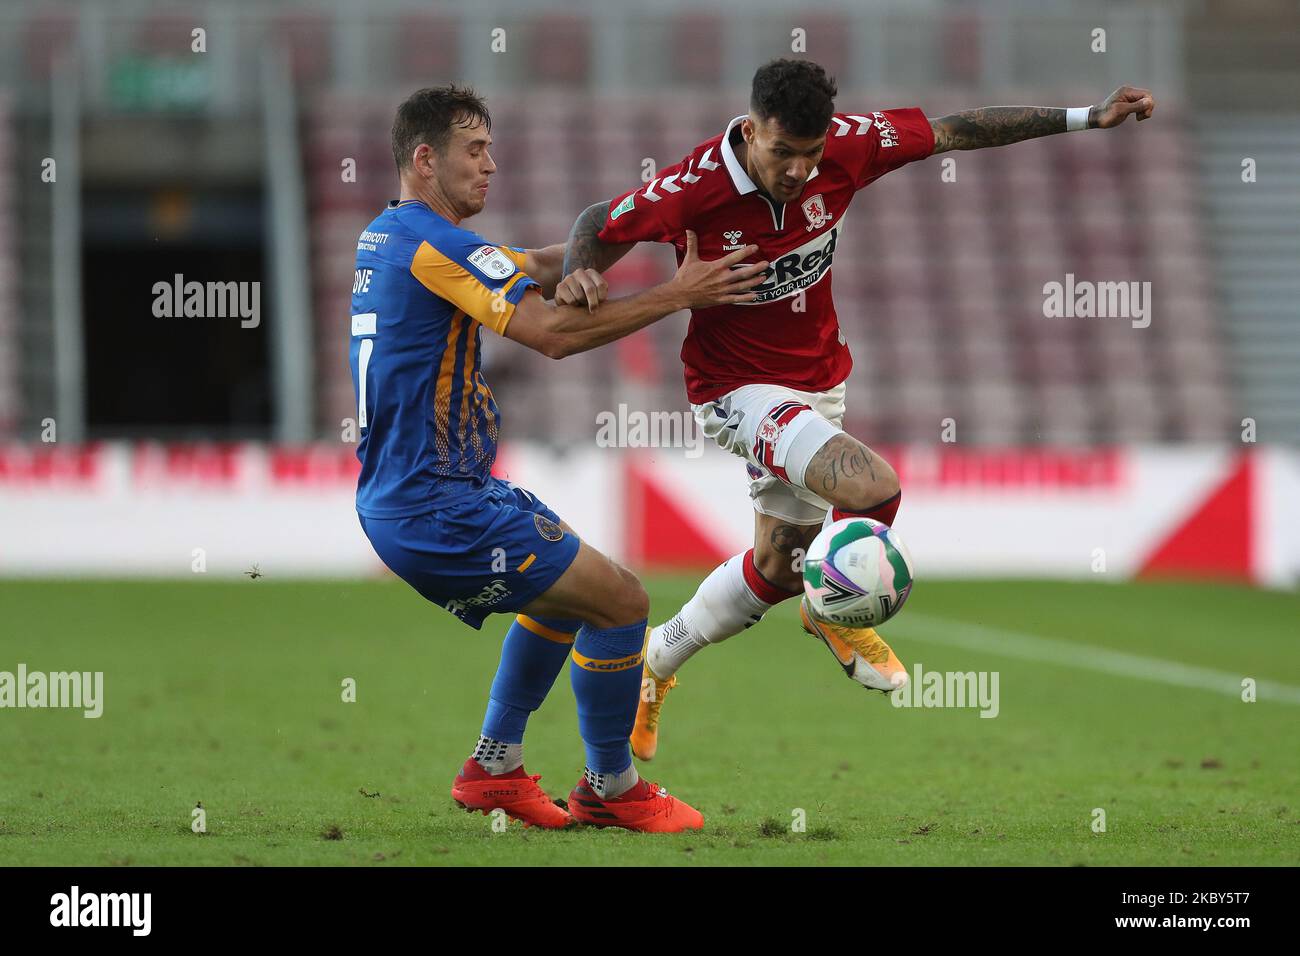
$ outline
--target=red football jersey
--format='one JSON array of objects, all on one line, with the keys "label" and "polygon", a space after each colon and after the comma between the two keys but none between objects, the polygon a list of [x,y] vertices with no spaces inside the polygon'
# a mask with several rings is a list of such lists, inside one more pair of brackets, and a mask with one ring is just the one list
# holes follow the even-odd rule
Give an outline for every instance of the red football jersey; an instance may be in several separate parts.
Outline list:
[{"label": "red football jersey", "polygon": [[[646,241],[674,243],[679,264],[685,253],[685,229],[696,231],[701,259],[715,259],[752,242],[760,248],[753,261],[766,260],[771,263],[755,303],[694,310],[682,351],[688,397],[694,403],[704,403],[746,384],[777,384],[805,391],[826,391],[846,379],[853,365],[835,314],[829,273],[846,212],[857,190],[903,164],[932,155],[934,139],[928,120],[919,107],[859,114],[834,114],[822,157],[794,202],[776,204],[752,182],[735,154],[733,142],[739,142],[742,116],[733,119],[724,133],[701,144],[679,163],[664,170],[652,182],[613,200],[599,239],[612,244]],[[792,298],[804,292],[804,311],[794,311]]]}]

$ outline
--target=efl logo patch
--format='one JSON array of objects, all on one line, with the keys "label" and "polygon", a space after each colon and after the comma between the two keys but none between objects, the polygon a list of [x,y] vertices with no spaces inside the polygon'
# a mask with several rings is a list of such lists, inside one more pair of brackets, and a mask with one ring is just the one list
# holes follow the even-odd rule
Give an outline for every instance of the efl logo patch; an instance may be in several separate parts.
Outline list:
[{"label": "efl logo patch", "polygon": [[620,215],[633,209],[635,200],[635,192],[627,197],[614,209],[610,212],[610,222],[616,220]]},{"label": "efl logo patch", "polygon": [[564,535],[564,531],[554,522],[540,514],[535,514],[534,518],[536,529],[543,539],[552,542],[560,541]]},{"label": "efl logo patch", "polygon": [[813,231],[820,228],[832,218],[827,211],[823,195],[818,194],[802,202],[801,207],[809,223],[806,231]]},{"label": "efl logo patch", "polygon": [[500,280],[507,278],[515,273],[516,267],[513,261],[498,249],[492,246],[482,246],[468,257],[468,261],[481,272],[493,279]]}]

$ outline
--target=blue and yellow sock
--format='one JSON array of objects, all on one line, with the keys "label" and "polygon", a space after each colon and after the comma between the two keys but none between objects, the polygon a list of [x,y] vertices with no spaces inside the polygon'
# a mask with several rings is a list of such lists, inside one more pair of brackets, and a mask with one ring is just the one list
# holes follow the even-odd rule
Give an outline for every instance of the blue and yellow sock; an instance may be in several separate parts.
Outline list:
[{"label": "blue and yellow sock", "polygon": [[628,774],[632,761],[629,740],[638,706],[642,677],[643,652],[646,634],[646,620],[620,627],[599,629],[584,625],[577,634],[570,670],[577,706],[580,733],[586,749],[588,776],[597,775],[625,783],[625,776],[635,783],[635,770]]},{"label": "blue and yellow sock", "polygon": [[506,773],[522,765],[522,741],[528,718],[543,702],[563,666],[581,621],[531,617],[520,614],[504,638],[500,662],[491,688],[481,736],[472,756],[489,773]]}]

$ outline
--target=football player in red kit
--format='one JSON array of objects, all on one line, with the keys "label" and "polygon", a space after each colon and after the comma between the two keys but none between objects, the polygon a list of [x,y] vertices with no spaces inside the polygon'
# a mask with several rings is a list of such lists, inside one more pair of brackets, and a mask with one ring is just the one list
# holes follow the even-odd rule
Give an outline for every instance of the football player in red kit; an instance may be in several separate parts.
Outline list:
[{"label": "football player in red kit", "polygon": [[[651,631],[644,665],[656,693],[644,694],[632,737],[633,752],[644,761],[655,755],[662,703],[680,665],[701,648],[725,640],[758,621],[771,606],[803,593],[797,558],[826,521],[860,514],[892,525],[902,495],[895,470],[865,444],[842,430],[846,381],[853,364],[834,310],[830,271],[855,193],[896,168],[946,150],[999,146],[1054,133],[1117,126],[1131,113],[1141,120],[1152,116],[1154,99],[1148,90],[1122,86],[1101,105],[1069,109],[1013,106],[974,109],[931,120],[918,108],[835,113],[836,83],[814,62],[780,59],[762,66],[754,76],[749,111],[646,185],[587,209],[575,223],[567,245],[563,275],[572,273],[590,303],[605,292],[598,276],[640,241],[674,243],[680,262],[685,229],[698,233],[701,257],[716,258],[751,242],[771,265],[753,303],[694,310],[682,351],[688,397],[705,436],[746,461],[756,518],[754,547],[716,568],[677,614]],[[851,679],[887,693],[907,680],[902,664],[875,629],[840,627],[812,618],[805,598],[800,608],[804,628],[827,645]]]}]

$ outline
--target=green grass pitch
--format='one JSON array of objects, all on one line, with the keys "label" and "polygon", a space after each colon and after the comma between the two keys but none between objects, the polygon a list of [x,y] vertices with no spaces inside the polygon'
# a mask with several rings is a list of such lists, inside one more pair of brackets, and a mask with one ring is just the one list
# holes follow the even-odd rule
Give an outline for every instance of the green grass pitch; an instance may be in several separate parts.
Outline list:
[{"label": "green grass pitch", "polygon": [[[104,671],[105,709],[98,720],[68,710],[0,709],[0,865],[192,865],[791,864],[1297,865],[1300,861],[1300,656],[1298,595],[1208,585],[921,581],[903,614],[883,630],[909,669],[999,672],[1000,711],[992,720],[971,709],[902,709],[846,680],[827,650],[799,630],[793,604],[777,608],[759,626],[690,661],[665,709],[659,758],[641,769],[704,811],[706,831],[668,838],[589,828],[555,834],[511,825],[496,833],[491,819],[453,807],[448,785],[475,740],[507,617],[495,616],[481,634],[464,627],[396,581],[296,582],[268,578],[183,582],[0,581],[0,669]],[[567,672],[530,724],[525,764],[555,796],[565,797],[583,766]],[[656,620],[672,612],[693,591],[694,579],[654,577],[648,580]],[[1180,682],[1177,662],[1221,673],[1228,691]],[[1231,687],[1244,676],[1260,681],[1259,700],[1245,703]],[[208,832],[191,832],[191,809],[203,803]],[[342,701],[341,681],[356,679],[357,702]],[[1105,811],[1106,832],[1093,832],[1096,808]]]}]

